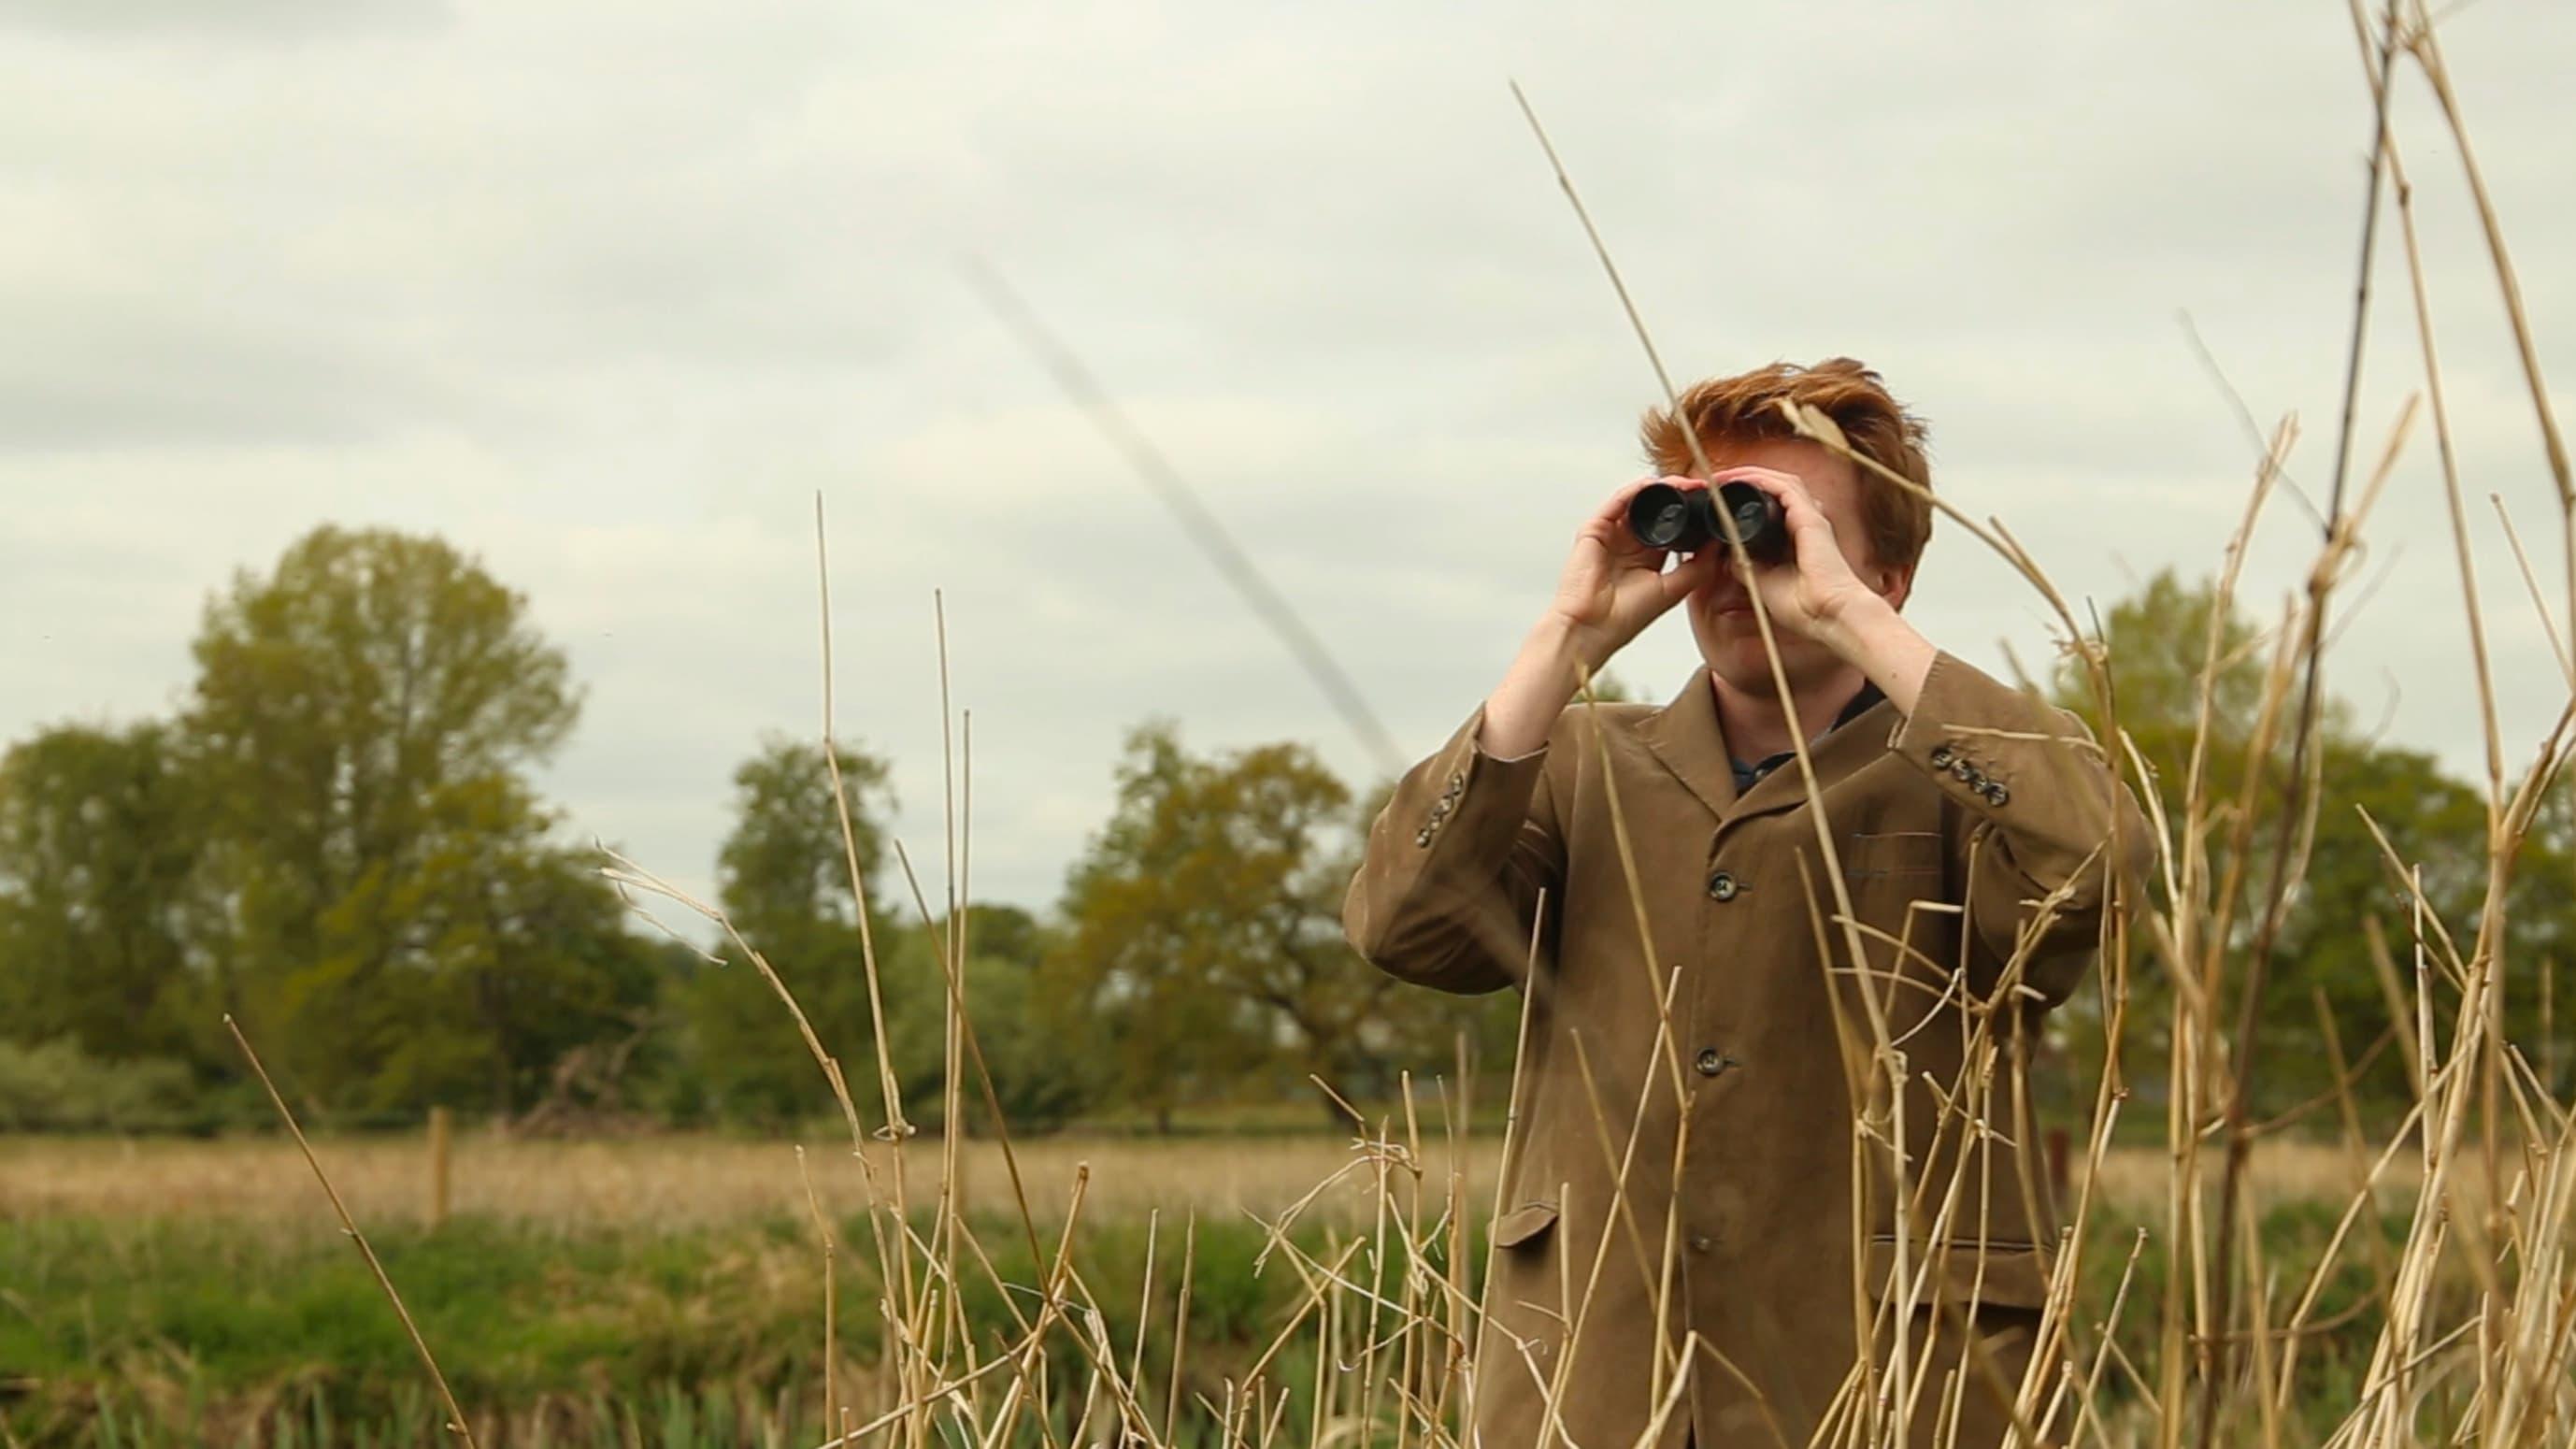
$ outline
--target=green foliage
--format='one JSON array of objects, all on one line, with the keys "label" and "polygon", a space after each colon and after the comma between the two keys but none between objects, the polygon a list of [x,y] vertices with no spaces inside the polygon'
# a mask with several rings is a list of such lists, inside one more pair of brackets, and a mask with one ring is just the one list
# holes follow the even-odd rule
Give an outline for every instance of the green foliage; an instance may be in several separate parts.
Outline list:
[{"label": "green foliage", "polygon": [[197,799],[174,731],[157,723],[120,730],[67,725],[45,731],[0,755],[0,1008],[0,1035],[26,1043],[64,1037],[92,1057],[189,1057],[211,1018],[189,962],[191,880],[198,858]]},{"label": "green foliage", "polygon": [[[2393,1207],[2356,1215],[2300,1326],[2294,1392],[2278,1443],[2323,1444],[2373,1380],[2372,1362],[2385,1322],[2390,1274],[2403,1249],[2410,1213]],[[2088,1340],[2098,1329],[2128,1267],[2128,1250],[2134,1243],[2138,1253],[2124,1308],[2111,1334],[2128,1363],[2153,1363],[2161,1330],[2160,1307],[2174,1264],[2160,1212],[2098,1211],[2076,1290],[2080,1330]],[[2276,1320],[2307,1291],[2349,1208],[2329,1193],[2313,1196],[2289,1195],[2264,1207],[2256,1221],[2260,1257],[2281,1284]],[[2446,1315],[2475,1311],[2479,1283],[2467,1264],[2455,1257],[2442,1261],[2431,1288],[2435,1311]],[[2115,1373],[2104,1376],[2099,1406],[2115,1422],[2143,1402],[2137,1380]],[[2224,1444],[2265,1442],[2255,1411],[2241,1398],[2228,1411],[2243,1416],[2215,1441]],[[2436,1426],[2457,1412],[2442,1410],[2438,1398],[2425,1414],[2425,1443],[2446,1439]]]},{"label": "green foliage", "polygon": [[208,603],[194,648],[198,674],[180,717],[121,730],[59,727],[16,745],[0,763],[0,1034],[23,1042],[68,1037],[94,1058],[188,1061],[221,1099],[242,1069],[220,1018],[239,1016],[297,1101],[317,1115],[411,1113],[432,1102],[478,1104],[507,1117],[562,1098],[573,1054],[640,1031],[656,991],[651,952],[625,927],[621,906],[584,855],[555,843],[556,819],[525,778],[567,737],[578,711],[564,656],[528,623],[526,601],[438,539],[321,527],[292,545],[270,574],[243,573]]},{"label": "green foliage", "polygon": [[1051,980],[1056,1018],[1082,1022],[1109,1057],[1115,1094],[1164,1118],[1181,1102],[1223,1093],[1264,1077],[1282,1090],[1316,1077],[1348,1097],[1391,1097],[1400,1069],[1442,1070],[1466,1011],[1372,971],[1348,949],[1340,924],[1340,906],[1357,859],[1350,791],[1303,746],[1279,743],[1205,758],[1186,753],[1173,726],[1157,723],[1135,730],[1117,772],[1118,803],[1111,819],[1072,871],[1061,907],[1065,936]]},{"label": "green foliage", "polygon": [[[772,739],[735,771],[735,824],[719,849],[720,902],[735,926],[765,956],[790,955],[836,932],[855,930],[859,909],[849,866],[853,855],[871,907],[882,916],[888,908],[877,883],[886,848],[877,812],[893,805],[885,762],[857,750],[841,749],[830,759],[818,744]],[[845,810],[852,830],[846,843],[840,825]],[[833,773],[837,767],[841,797],[835,801]]]},{"label": "green foliage", "polygon": [[[840,750],[841,797],[836,805],[830,762],[818,744],[772,740],[735,771],[734,822],[718,853],[719,903],[739,933],[791,990],[820,1040],[840,1062],[855,1099],[875,1102],[875,1032],[858,898],[839,821],[846,808],[867,899],[868,925],[881,952],[894,934],[877,876],[884,852],[879,813],[890,803],[885,763],[858,750]],[[832,1096],[789,1012],[753,965],[728,946],[725,964],[691,972],[675,994],[687,1070],[706,1114],[731,1123],[773,1125],[837,1111]],[[938,1010],[935,993],[918,1009]]]},{"label": "green foliage", "polygon": [[221,999],[273,1043],[301,1093],[361,1108],[408,1107],[470,1091],[499,1113],[513,1111],[536,1085],[564,1034],[586,1035],[624,1004],[586,979],[618,917],[612,897],[544,839],[553,823],[521,779],[568,735],[578,710],[565,659],[527,623],[525,601],[440,540],[324,527],[299,540],[266,578],[245,573],[209,604],[194,649],[200,672],[184,722],[208,794],[207,866],[230,911],[211,947]]},{"label": "green foliage", "polygon": [[[2487,878],[2485,805],[2481,791],[2444,773],[2432,755],[2382,744],[2360,733],[2340,700],[2324,701],[2315,756],[2323,802],[2311,838],[2278,859],[2280,813],[2290,800],[2290,724],[2297,705],[2294,679],[2273,747],[2258,759],[2254,750],[2267,673],[2277,644],[2240,613],[2217,620],[2217,667],[2209,670],[2215,587],[2165,571],[2111,608],[2104,622],[2119,724],[2146,763],[2166,817],[2179,835],[2195,762],[2205,802],[2201,835],[2209,861],[2187,906],[2205,930],[2224,916],[2233,962],[2252,944],[2276,869],[2292,872],[2264,1000],[2266,1102],[2276,1108],[2330,1089],[2336,1079],[2319,1000],[2347,1058],[2357,1058],[2388,1033],[2392,1020],[2369,937],[2375,927],[2397,963],[2412,962],[2416,897],[2373,833],[2374,824],[2405,869],[2420,872],[2428,925],[2464,943],[2474,938]],[[2505,973],[2509,1033],[2543,1066],[2560,1058],[2549,1001],[2576,983],[2569,943],[2576,909],[2576,826],[2562,782],[2519,862],[2512,903],[2516,968]],[[2173,985],[2165,968],[2141,952],[2131,979],[2129,1072],[2152,1077],[2167,1059]],[[2386,1049],[2355,1085],[2365,1099],[2385,1107],[2402,1099],[2407,1082],[2396,1052]],[[2089,684],[2070,662],[2057,672],[2053,695],[2110,739]],[[2171,883],[2160,877],[2151,887],[2161,905],[2172,906]],[[2234,978],[2220,1000],[2233,1021]]]},{"label": "green foliage", "polygon": [[209,947],[222,999],[269,1041],[300,1095],[361,1111],[414,1110],[432,1101],[476,1101],[505,1116],[533,1105],[573,1046],[633,1028],[654,986],[614,896],[582,857],[550,842],[556,821],[523,779],[570,733],[578,708],[564,656],[527,623],[525,600],[439,540],[323,527],[295,544],[269,577],[242,576],[209,606],[195,648],[200,674],[184,721],[208,795],[207,865],[230,911]]},{"label": "green foliage", "polygon": [[[967,962],[964,978],[967,1015],[1008,1128],[1016,1134],[1061,1127],[1096,1105],[1105,1090],[1108,1070],[1101,1046],[1053,1015],[1044,965],[1056,947],[1056,933],[1032,914],[1016,907],[987,904],[962,912]],[[947,976],[940,963],[953,928],[945,919],[932,931],[910,930],[897,942],[889,970],[908,1009],[892,1021],[892,1044],[909,1120],[926,1128],[945,1123],[943,1090],[949,1078]],[[971,1132],[987,1119],[981,1083],[962,1037],[955,1082],[964,1097],[964,1121]]]},{"label": "green foliage", "polygon": [[86,1054],[74,1040],[62,1039],[29,1046],[0,1040],[0,1131],[134,1131],[166,1128],[182,1122],[190,1074],[183,1064],[149,1058],[105,1063]]}]

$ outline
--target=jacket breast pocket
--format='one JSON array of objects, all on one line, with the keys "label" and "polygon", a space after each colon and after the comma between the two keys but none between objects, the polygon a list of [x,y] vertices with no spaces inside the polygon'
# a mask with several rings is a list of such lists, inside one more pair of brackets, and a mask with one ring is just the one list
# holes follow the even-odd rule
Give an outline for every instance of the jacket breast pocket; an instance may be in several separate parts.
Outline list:
[{"label": "jacket breast pocket", "polygon": [[1927,897],[1943,896],[1947,877],[1947,844],[1941,832],[1929,830],[1890,830],[1848,832],[1835,842],[1844,877],[1856,886]]}]

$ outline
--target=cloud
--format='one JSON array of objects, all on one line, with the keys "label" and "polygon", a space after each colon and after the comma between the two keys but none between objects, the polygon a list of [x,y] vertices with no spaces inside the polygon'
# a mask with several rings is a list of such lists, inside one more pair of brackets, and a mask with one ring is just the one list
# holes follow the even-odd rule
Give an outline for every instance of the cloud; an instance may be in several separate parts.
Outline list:
[{"label": "cloud", "polygon": [[199,43],[274,43],[288,39],[306,39],[436,27],[450,16],[451,7],[439,0],[228,0],[218,5],[189,0],[117,0],[106,5],[83,0],[10,0],[0,6],[0,33],[12,28],[38,33],[53,32],[91,42],[129,41],[144,38]]},{"label": "cloud", "polygon": [[[2074,598],[2106,601],[2156,567],[2208,570],[2242,510],[2254,446],[2175,320],[2185,310],[2260,428],[2298,414],[2297,482],[2320,500],[2330,475],[2369,111],[2343,18],[2293,7],[2010,5],[1969,15],[1882,7],[1496,6],[1190,6],[1156,0],[870,9],[804,0],[742,14],[699,1],[267,4],[14,7],[0,19],[0,565],[0,730],[167,707],[202,595],[323,519],[442,532],[522,589],[590,688],[583,727],[548,779],[577,824],[704,888],[734,766],[767,734],[818,727],[811,499],[829,501],[842,727],[896,762],[903,835],[931,859],[944,812],[932,590],[945,591],[953,696],[974,711],[976,889],[1039,905],[1105,812],[1123,731],[1163,714],[1208,748],[1303,737],[1355,779],[1374,768],[1299,671],[960,277],[961,253],[988,257],[1074,347],[1299,607],[1407,746],[1427,749],[1483,696],[1545,598],[1576,518],[1638,465],[1632,426],[1654,380],[1503,84],[1527,84],[1672,368],[1687,377],[1781,357],[1860,354],[1933,421],[1940,488],[1974,517],[2001,516]],[[2393,129],[2407,159],[2511,741],[2553,720],[2560,686],[2485,495],[2500,494],[2553,577],[2553,502],[2486,252],[2440,117],[2402,69]],[[2570,376],[2576,222],[2556,145],[2576,11],[2501,0],[2460,13],[2443,34],[2552,376]],[[2422,423],[2384,494],[2334,681],[2398,738],[2477,764],[2459,590],[2430,435]],[[1941,527],[1914,610],[1934,639],[1981,663],[2048,660],[2052,619],[2029,588],[1957,526]],[[2358,437],[2365,464],[2422,374],[2395,227],[2384,228]],[[2256,533],[2247,596],[2266,608],[2303,581],[2314,527],[2283,497]],[[1662,629],[1615,670],[1659,698],[1691,667],[1688,640]]]}]

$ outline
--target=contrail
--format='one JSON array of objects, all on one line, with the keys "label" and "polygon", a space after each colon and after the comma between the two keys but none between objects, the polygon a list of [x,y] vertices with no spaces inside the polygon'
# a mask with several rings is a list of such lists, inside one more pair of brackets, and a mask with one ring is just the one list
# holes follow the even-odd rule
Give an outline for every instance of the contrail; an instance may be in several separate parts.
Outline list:
[{"label": "contrail", "polygon": [[971,254],[963,260],[963,271],[984,299],[1171,512],[1182,529],[1287,648],[1384,772],[1394,775],[1409,762],[1348,675],[1167,458],[1119,408],[1080,359],[1054,335],[990,264]]}]

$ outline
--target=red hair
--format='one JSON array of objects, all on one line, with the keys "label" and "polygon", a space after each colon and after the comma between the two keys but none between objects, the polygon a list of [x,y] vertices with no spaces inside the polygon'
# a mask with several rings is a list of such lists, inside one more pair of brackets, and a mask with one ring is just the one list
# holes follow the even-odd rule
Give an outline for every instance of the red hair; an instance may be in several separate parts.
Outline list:
[{"label": "red hair", "polygon": [[[1927,426],[1892,397],[1877,373],[1855,359],[1837,357],[1807,367],[1781,362],[1735,376],[1699,381],[1680,394],[1678,409],[1650,408],[1641,420],[1640,433],[1646,455],[1660,475],[1684,475],[1694,468],[1689,436],[1696,435],[1704,453],[1714,454],[1725,444],[1801,437],[1779,406],[1783,401],[1816,409],[1838,426],[1851,450],[1928,491]],[[1915,565],[1930,535],[1933,511],[1929,499],[1904,489],[1868,469],[1856,467],[1860,509],[1872,551],[1880,563],[1905,569]]]}]

